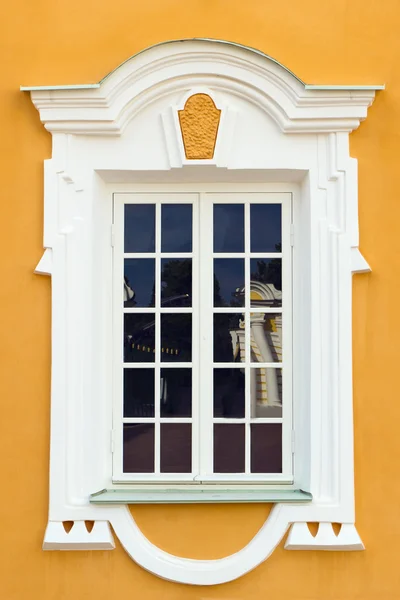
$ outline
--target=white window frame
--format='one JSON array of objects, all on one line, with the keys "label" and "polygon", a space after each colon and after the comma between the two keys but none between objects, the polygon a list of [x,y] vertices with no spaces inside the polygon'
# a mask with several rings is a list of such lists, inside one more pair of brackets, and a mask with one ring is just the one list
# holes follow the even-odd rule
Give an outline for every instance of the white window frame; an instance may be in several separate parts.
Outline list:
[{"label": "white window frame", "polygon": [[[353,459],[351,301],[352,297],[351,274],[370,271],[358,248],[357,164],[349,152],[349,134],[365,119],[376,92],[385,86],[307,86],[280,63],[257,51],[231,43],[206,40],[190,40],[161,44],[132,57],[98,84],[83,86],[25,87],[53,140],[52,159],[45,162],[44,254],[35,272],[52,275],[52,367],[49,519],[44,542],[44,549],[112,549],[114,545],[108,522],[133,560],[156,575],[177,582],[198,585],[220,584],[238,578],[269,557],[290,528],[285,549],[363,550],[363,545],[355,527]],[[187,184],[187,192],[203,183],[213,189],[218,182],[229,182],[239,189],[242,184],[268,184],[269,190],[292,190],[294,214],[293,294],[293,362],[296,475],[302,487],[312,493],[312,500],[302,505],[280,499],[253,541],[231,557],[200,561],[177,557],[160,550],[141,533],[124,501],[99,506],[90,501],[91,492],[109,485],[112,443],[107,405],[113,389],[109,372],[112,328],[107,319],[113,308],[108,280],[112,272],[110,219],[112,192],[127,191],[127,185],[158,183],[164,191],[166,183]],[[210,95],[221,115],[214,157],[205,161],[186,160],[177,115],[188,97],[198,90]],[[313,537],[306,526],[308,521],[320,523],[317,535]],[[85,528],[84,520],[96,521],[91,533]],[[74,525],[68,534],[61,523],[72,520]],[[332,523],[343,525],[336,537]]]},{"label": "white window frame", "polygon": [[[292,194],[283,192],[268,192],[252,191],[249,185],[247,191],[237,192],[234,186],[226,186],[217,192],[184,193],[179,186],[170,186],[165,193],[151,193],[150,185],[147,192],[113,194],[113,227],[114,231],[113,254],[114,371],[113,450],[113,483],[158,484],[171,482],[184,483],[186,488],[192,482],[197,490],[207,488],[207,484],[220,484],[220,490],[226,484],[248,484],[268,485],[275,484],[287,484],[292,489],[296,488],[293,470],[292,387],[292,250],[290,238],[292,218]],[[143,422],[143,418],[123,419],[122,407],[123,389],[122,366],[123,328],[121,321],[123,303],[122,292],[124,256],[135,258],[156,258],[160,251],[160,238],[156,235],[155,253],[124,255],[123,242],[124,205],[152,203],[156,206],[156,231],[160,230],[161,204],[191,203],[193,207],[193,252],[175,256],[192,258],[193,280],[192,309],[160,309],[156,302],[155,310],[157,324],[161,312],[191,312],[193,317],[192,363],[176,363],[175,367],[191,367],[193,375],[192,394],[192,418],[163,419],[164,422],[190,422],[192,426],[192,461],[195,473],[185,474],[161,474],[159,470],[159,417],[156,406],[155,417],[145,421],[155,423],[156,472],[151,474],[124,473],[122,469],[122,422]],[[244,204],[246,228],[244,260],[251,258],[249,232],[250,204],[279,204],[282,208],[282,253],[256,253],[264,258],[282,257],[283,303],[281,309],[255,308],[231,309],[230,312],[243,312],[246,316],[246,344],[250,344],[250,313],[283,313],[283,360],[279,365],[284,364],[284,398],[281,418],[256,419],[258,423],[282,423],[282,474],[250,474],[250,380],[249,373],[251,362],[249,356],[244,364],[248,382],[245,423],[246,430],[246,474],[212,473],[213,447],[212,386],[213,361],[212,350],[213,313],[226,312],[226,309],[213,309],[212,268],[214,254],[212,246],[212,208],[215,203]],[[124,366],[131,369],[160,367],[160,356],[156,346],[155,363],[129,363]],[[160,273],[158,261],[156,259],[156,295],[157,299]],[[153,309],[124,309],[128,312],[153,312]],[[159,380],[156,375],[155,386],[155,398],[159,397]],[[250,274],[246,266],[245,286],[250,287]],[[263,362],[259,367],[279,368],[277,364],[272,366]],[[226,258],[232,257],[233,253],[224,253],[216,256]],[[221,419],[217,422],[233,423],[233,419]],[[208,397],[208,405],[205,411],[204,402]],[[199,326],[205,334],[200,337]],[[115,484],[109,489],[119,489]],[[202,403],[199,396],[203,389]],[[171,367],[171,363],[166,363],[164,367]],[[200,401],[203,407],[200,411]]]}]

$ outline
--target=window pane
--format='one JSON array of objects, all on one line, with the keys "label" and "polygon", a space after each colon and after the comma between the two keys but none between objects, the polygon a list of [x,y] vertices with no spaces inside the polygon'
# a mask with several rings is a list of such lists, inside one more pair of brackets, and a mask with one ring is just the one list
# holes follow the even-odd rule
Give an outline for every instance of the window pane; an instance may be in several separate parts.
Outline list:
[{"label": "window pane", "polygon": [[124,315],[124,358],[125,362],[154,362],[155,352],[155,314],[131,313]]},{"label": "window pane", "polygon": [[166,307],[190,307],[192,303],[191,299],[192,289],[192,259],[161,259],[161,306]]},{"label": "window pane", "polygon": [[138,369],[124,369],[124,417],[154,417],[154,368],[140,368]]},{"label": "window pane", "polygon": [[214,362],[245,362],[245,320],[243,314],[231,313],[216,313],[214,316]]},{"label": "window pane", "polygon": [[192,373],[191,369],[170,369],[161,369],[160,394],[160,411],[161,417],[191,417],[192,408]]},{"label": "window pane", "polygon": [[124,252],[155,252],[155,204],[125,204],[125,237]]},{"label": "window pane", "polygon": [[251,252],[281,252],[281,204],[251,204],[250,209],[251,235]]},{"label": "window pane", "polygon": [[160,423],[160,471],[163,473],[190,473],[192,470],[192,443],[191,424]]},{"label": "window pane", "polygon": [[250,374],[251,418],[282,417],[282,369],[266,368],[250,369]]},{"label": "window pane", "polygon": [[192,314],[161,314],[161,362],[191,362],[192,331]]},{"label": "window pane", "polygon": [[236,368],[234,369],[214,369],[214,417],[222,418],[243,418],[245,415],[245,375],[243,369]]},{"label": "window pane", "polygon": [[244,204],[214,204],[214,252],[244,252]]},{"label": "window pane", "polygon": [[250,298],[252,307],[262,306],[271,307],[282,305],[282,259],[250,259]]},{"label": "window pane", "polygon": [[154,307],[155,283],[155,263],[154,259],[125,259],[124,264],[124,307]]},{"label": "window pane", "polygon": [[154,472],[154,424],[142,423],[137,424],[124,424],[123,429],[123,471],[126,473],[150,473]]},{"label": "window pane", "polygon": [[250,336],[251,352],[251,362],[262,362],[269,363],[282,361],[282,315],[273,313],[252,313],[250,317],[250,322],[251,332]]},{"label": "window pane", "polygon": [[245,470],[245,424],[214,424],[214,473],[243,473]]},{"label": "window pane", "polygon": [[251,424],[251,473],[282,473],[282,424]]},{"label": "window pane", "polygon": [[229,306],[233,307],[237,306],[239,307],[244,306],[244,259],[214,259],[214,306],[218,307]]},{"label": "window pane", "polygon": [[161,252],[192,252],[192,204],[163,204],[161,212]]}]

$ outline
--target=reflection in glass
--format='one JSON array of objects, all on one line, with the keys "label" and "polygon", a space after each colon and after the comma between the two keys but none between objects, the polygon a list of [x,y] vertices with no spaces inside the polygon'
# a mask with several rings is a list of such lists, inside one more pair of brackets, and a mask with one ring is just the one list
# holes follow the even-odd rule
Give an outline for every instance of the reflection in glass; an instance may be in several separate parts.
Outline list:
[{"label": "reflection in glass", "polygon": [[136,368],[134,369],[124,369],[124,417],[154,417],[154,368]]},{"label": "reflection in glass", "polygon": [[214,418],[243,418],[245,415],[245,377],[244,370],[238,368],[226,369],[214,369]]},{"label": "reflection in glass", "polygon": [[154,307],[155,281],[155,259],[145,259],[125,259],[124,264],[124,307]]},{"label": "reflection in glass", "polygon": [[214,362],[245,362],[245,320],[243,314],[231,313],[216,313],[214,316]]},{"label": "reflection in glass", "polygon": [[124,362],[154,362],[155,358],[155,315],[143,313],[130,313],[124,315]]},{"label": "reflection in glass", "polygon": [[192,252],[192,204],[163,204],[161,208],[161,252]]},{"label": "reflection in glass", "polygon": [[163,473],[190,473],[192,470],[192,455],[191,424],[161,423],[160,428],[160,471]]},{"label": "reflection in glass", "polygon": [[123,472],[128,473],[150,473],[154,472],[154,424],[142,423],[136,424],[123,424]]},{"label": "reflection in glass", "polygon": [[244,204],[214,204],[214,252],[244,252]]},{"label": "reflection in glass", "polygon": [[166,307],[178,307],[182,306],[191,307],[192,281],[192,259],[161,259],[161,306]]},{"label": "reflection in glass", "polygon": [[214,473],[243,473],[245,470],[245,424],[214,424]]},{"label": "reflection in glass", "polygon": [[250,298],[252,307],[263,306],[269,307],[282,306],[282,261],[279,257],[278,259],[250,259]]},{"label": "reflection in glass", "polygon": [[190,362],[192,349],[192,314],[161,314],[161,362]]},{"label": "reflection in glass", "polygon": [[282,417],[282,369],[266,368],[252,368],[250,371],[250,387],[251,409],[251,418],[265,418]]},{"label": "reflection in glass", "polygon": [[282,424],[251,424],[251,473],[282,473]]},{"label": "reflection in glass", "polygon": [[160,413],[161,417],[191,417],[192,397],[192,371],[188,368],[166,368],[161,369],[160,386]]},{"label": "reflection in glass", "polygon": [[281,204],[251,204],[250,209],[250,213],[251,233],[250,237],[251,243],[251,252],[281,252]]},{"label": "reflection in glass", "polygon": [[250,316],[250,333],[251,355],[251,362],[262,362],[269,363],[282,361],[282,314],[270,313],[252,313]]},{"label": "reflection in glass", "polygon": [[124,248],[125,252],[155,252],[155,204],[125,204],[125,214],[124,235],[125,239]]},{"label": "reflection in glass", "polygon": [[240,307],[244,306],[244,296],[243,292],[244,284],[244,259],[224,259],[214,259],[214,306],[217,307],[229,306],[234,307]]}]

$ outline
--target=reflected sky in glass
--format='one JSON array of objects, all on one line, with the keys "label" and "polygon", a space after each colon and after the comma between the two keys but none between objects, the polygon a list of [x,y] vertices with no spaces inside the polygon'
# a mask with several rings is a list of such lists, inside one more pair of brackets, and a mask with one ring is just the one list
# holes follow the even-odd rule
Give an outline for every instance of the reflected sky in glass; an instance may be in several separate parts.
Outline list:
[{"label": "reflected sky in glass", "polygon": [[125,204],[124,243],[124,251],[132,253],[135,252],[155,252],[155,204]]},{"label": "reflected sky in glass", "polygon": [[161,208],[161,252],[192,252],[192,204],[163,204]]},{"label": "reflected sky in glass", "polygon": [[274,252],[281,251],[281,204],[252,204],[250,207],[251,238],[251,252]]},{"label": "reflected sky in glass", "polygon": [[214,252],[244,252],[244,204],[214,204]]}]

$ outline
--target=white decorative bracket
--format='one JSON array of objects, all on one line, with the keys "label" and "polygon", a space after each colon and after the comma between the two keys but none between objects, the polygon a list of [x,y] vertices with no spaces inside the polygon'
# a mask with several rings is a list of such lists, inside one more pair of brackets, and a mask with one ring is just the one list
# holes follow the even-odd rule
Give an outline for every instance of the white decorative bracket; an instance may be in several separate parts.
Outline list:
[{"label": "white decorative bracket", "polygon": [[[53,156],[45,165],[44,254],[34,272],[52,276],[52,355],[50,509],[43,549],[114,549],[109,523],[131,558],[152,573],[173,581],[196,585],[215,585],[236,579],[267,559],[290,529],[286,549],[363,550],[363,545],[355,528],[353,462],[351,309],[352,305],[351,274],[371,270],[358,249],[357,163],[349,154],[349,134],[365,119],[376,92],[385,86],[312,86],[306,85],[280,63],[261,53],[235,44],[208,40],[188,40],[157,45],[131,58],[97,84],[84,86],[26,87],[46,129],[53,134]],[[294,338],[301,341],[301,347],[294,345],[294,420],[296,432],[296,486],[312,494],[313,501],[305,505],[277,503],[262,528],[245,548],[223,559],[199,561],[173,556],[157,548],[141,533],[127,506],[94,506],[88,501],[91,493],[112,486],[110,449],[112,336],[110,291],[112,266],[111,233],[112,195],[114,191],[165,190],[165,186],[216,189],[225,183],[235,186],[235,191],[247,191],[250,185],[292,193],[294,225]],[[222,114],[213,159],[200,161],[186,160],[177,115],[186,98],[200,90],[209,94]],[[321,523],[315,537],[308,531],[307,522]],[[337,537],[331,523],[343,524]],[[75,522],[69,533],[64,526],[66,520]],[[85,520],[95,521],[89,532]]]}]

